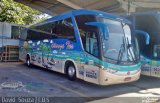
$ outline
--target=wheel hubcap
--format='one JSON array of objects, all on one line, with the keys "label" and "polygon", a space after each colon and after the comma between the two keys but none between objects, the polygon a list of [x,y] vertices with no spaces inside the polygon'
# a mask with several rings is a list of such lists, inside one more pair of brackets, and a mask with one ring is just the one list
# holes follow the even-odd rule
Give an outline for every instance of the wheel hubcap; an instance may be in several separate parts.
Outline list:
[{"label": "wheel hubcap", "polygon": [[75,73],[75,71],[74,67],[69,67],[68,69],[68,73],[71,78]]}]

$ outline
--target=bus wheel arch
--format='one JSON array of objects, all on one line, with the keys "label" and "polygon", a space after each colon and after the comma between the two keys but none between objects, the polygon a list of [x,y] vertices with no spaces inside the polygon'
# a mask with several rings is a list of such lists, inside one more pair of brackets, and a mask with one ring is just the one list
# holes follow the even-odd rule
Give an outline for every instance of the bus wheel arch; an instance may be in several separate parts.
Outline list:
[{"label": "bus wheel arch", "polygon": [[65,74],[67,75],[68,79],[74,81],[76,78],[76,67],[73,61],[69,60],[68,59],[65,63],[64,70]]}]

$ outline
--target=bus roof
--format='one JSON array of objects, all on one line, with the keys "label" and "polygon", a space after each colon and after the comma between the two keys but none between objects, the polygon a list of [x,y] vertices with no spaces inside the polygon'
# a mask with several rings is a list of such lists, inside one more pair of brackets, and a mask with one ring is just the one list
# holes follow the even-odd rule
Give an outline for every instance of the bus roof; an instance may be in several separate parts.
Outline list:
[{"label": "bus roof", "polygon": [[118,21],[122,21],[128,23],[132,23],[126,19],[119,16],[118,16],[104,12],[96,10],[92,10],[82,9],[78,9],[80,10],[75,10],[69,11],[53,17],[42,22],[37,24],[33,25],[34,26],[42,25],[47,23],[56,21],[64,19],[72,16],[76,16],[85,14],[88,15],[86,14],[100,16],[105,17],[109,19],[117,20]]}]

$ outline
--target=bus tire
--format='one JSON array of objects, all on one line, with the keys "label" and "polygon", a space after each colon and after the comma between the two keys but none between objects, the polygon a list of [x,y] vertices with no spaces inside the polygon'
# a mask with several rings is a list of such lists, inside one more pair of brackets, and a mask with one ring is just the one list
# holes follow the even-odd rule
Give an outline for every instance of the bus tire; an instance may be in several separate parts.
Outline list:
[{"label": "bus tire", "polygon": [[67,75],[69,80],[74,81],[76,78],[76,70],[74,66],[75,65],[71,65],[71,64],[67,66]]},{"label": "bus tire", "polygon": [[29,67],[31,67],[30,58],[27,54],[26,61],[26,65]]}]

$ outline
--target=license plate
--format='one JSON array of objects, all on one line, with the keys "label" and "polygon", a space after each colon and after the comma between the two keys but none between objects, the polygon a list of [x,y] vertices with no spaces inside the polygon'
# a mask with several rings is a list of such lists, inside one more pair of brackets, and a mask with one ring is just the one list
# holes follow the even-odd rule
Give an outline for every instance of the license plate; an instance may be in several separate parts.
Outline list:
[{"label": "license plate", "polygon": [[130,81],[131,79],[131,77],[127,77],[123,80],[126,81]]}]

